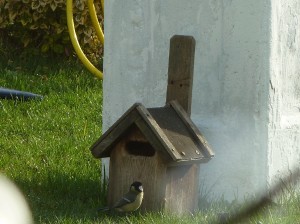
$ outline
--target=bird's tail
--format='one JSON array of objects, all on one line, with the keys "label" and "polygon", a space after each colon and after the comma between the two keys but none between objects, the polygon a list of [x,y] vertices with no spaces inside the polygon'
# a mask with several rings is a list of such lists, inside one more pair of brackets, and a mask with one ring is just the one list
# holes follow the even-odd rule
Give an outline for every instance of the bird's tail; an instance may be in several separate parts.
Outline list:
[{"label": "bird's tail", "polygon": [[108,207],[104,207],[100,208],[96,211],[101,212],[105,212],[110,210],[110,208]]}]

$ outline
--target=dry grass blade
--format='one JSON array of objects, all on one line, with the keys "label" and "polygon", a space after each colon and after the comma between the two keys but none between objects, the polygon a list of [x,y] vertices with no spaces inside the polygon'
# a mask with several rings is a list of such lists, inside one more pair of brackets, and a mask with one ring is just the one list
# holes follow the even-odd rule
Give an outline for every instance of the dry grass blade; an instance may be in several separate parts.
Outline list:
[{"label": "dry grass blade", "polygon": [[292,174],[285,177],[279,182],[271,188],[269,194],[264,196],[260,199],[258,201],[254,202],[249,206],[237,213],[232,215],[227,218],[222,216],[223,220],[219,220],[218,224],[219,223],[226,224],[230,224],[241,223],[247,220],[259,212],[264,208],[267,206],[269,206],[273,203],[271,199],[276,197],[280,195],[286,186],[295,186],[299,180],[300,178],[300,170],[299,168],[292,172]]}]

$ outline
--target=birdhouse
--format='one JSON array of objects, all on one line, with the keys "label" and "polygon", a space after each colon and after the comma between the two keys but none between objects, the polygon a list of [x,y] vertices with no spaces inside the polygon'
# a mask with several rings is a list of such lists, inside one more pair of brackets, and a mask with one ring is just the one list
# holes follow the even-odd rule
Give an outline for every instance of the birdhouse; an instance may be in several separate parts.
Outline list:
[{"label": "birdhouse", "polygon": [[[171,39],[169,66],[169,72],[167,96],[167,102],[164,107],[146,108],[141,103],[136,103],[123,114],[94,144],[91,148],[92,155],[97,158],[110,157],[108,199],[109,206],[113,205],[126,192],[133,181],[139,181],[143,183],[144,191],[144,199],[141,207],[142,211],[154,211],[163,210],[178,214],[196,211],[198,202],[199,182],[199,164],[209,161],[214,155],[207,142],[189,116],[191,93],[194,50],[195,44],[194,39],[190,37],[176,36]],[[182,61],[179,57],[185,57]]]}]

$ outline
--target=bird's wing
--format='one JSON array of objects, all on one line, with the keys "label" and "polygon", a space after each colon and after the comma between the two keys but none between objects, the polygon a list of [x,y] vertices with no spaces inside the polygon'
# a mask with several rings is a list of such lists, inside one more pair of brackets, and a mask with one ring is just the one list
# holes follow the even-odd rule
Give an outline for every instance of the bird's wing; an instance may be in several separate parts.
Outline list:
[{"label": "bird's wing", "polygon": [[137,195],[132,193],[128,193],[126,194],[112,207],[117,208],[118,208],[130,203],[134,202],[136,199]]}]

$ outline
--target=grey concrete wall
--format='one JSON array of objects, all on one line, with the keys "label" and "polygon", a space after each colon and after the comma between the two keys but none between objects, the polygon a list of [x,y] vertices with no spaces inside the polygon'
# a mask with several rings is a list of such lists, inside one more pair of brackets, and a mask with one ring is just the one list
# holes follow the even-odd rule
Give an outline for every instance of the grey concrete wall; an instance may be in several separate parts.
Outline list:
[{"label": "grey concrete wall", "polygon": [[[273,128],[279,112],[290,115],[292,111],[299,119],[299,84],[294,83],[299,79],[299,49],[299,40],[293,40],[300,35],[296,28],[299,17],[299,5],[296,0],[286,2],[253,0],[249,1],[233,0],[209,0],[205,1],[159,0],[146,1],[140,0],[131,0],[123,1],[111,0],[105,2],[105,42],[103,126],[104,131],[109,127],[135,102],[141,102],[147,107],[158,107],[164,105],[166,92],[169,45],[169,40],[174,34],[192,35],[196,40],[192,110],[192,118],[209,142],[217,155],[213,160],[201,166],[201,179],[202,193],[210,192],[210,198],[217,198],[224,195],[227,200],[242,199],[246,196],[256,194],[266,190],[273,174],[278,167],[273,159],[277,148],[282,147],[279,143],[275,143],[278,135],[283,132],[277,132],[278,128]],[[289,147],[284,149],[290,152],[290,146],[297,153],[299,125],[292,132],[282,134],[281,142],[287,140]],[[286,57],[292,61],[285,65]],[[274,85],[278,92],[272,93]],[[284,51],[287,44],[292,47]],[[273,65],[277,63],[281,63],[275,69]],[[280,42],[284,37],[287,43]],[[290,80],[284,85],[285,78]],[[293,13],[289,17],[285,16],[289,13]],[[289,95],[282,94],[289,91]],[[274,111],[273,104],[277,105]],[[104,164],[109,163],[105,159]]]}]

